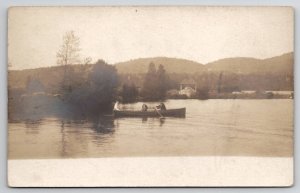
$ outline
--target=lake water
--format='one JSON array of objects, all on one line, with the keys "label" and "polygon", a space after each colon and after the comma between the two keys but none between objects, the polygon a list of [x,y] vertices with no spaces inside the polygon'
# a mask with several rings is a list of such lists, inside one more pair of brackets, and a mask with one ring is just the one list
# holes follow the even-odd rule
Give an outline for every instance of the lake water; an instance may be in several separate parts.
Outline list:
[{"label": "lake water", "polygon": [[[46,158],[70,158],[144,156],[206,156],[210,155],[239,156],[280,156],[288,157],[293,155],[293,100],[289,99],[259,100],[218,100],[170,100],[165,103],[167,108],[175,108],[186,107],[186,118],[168,118],[163,119],[155,118],[121,118],[115,119],[110,116],[104,116],[91,120],[65,120],[53,117],[36,121],[30,121],[10,122],[8,132],[8,143],[9,159]],[[141,109],[142,103],[137,103],[121,106],[126,109]],[[153,106],[158,103],[146,103]]]}]

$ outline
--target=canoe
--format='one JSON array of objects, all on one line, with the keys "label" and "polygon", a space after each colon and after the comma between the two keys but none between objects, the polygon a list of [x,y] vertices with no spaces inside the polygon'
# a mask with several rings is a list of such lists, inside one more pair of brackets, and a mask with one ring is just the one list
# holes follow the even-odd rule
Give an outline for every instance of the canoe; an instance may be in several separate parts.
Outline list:
[{"label": "canoe", "polygon": [[187,108],[181,108],[177,109],[172,109],[162,110],[158,110],[158,112],[154,110],[142,111],[114,111],[114,116],[117,117],[160,117],[160,114],[165,117],[185,117],[186,109]]}]

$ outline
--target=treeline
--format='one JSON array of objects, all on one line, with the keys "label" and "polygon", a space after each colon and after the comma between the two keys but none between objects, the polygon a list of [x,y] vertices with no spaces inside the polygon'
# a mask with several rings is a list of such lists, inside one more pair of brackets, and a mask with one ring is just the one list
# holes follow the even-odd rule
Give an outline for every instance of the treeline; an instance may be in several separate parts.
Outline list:
[{"label": "treeline", "polygon": [[[169,94],[173,89],[175,92],[179,90],[181,82],[186,79],[193,79],[197,87],[196,92],[192,97],[197,99],[220,98],[232,98],[236,97],[231,93],[246,90],[253,90],[259,92],[271,90],[293,90],[293,74],[240,74],[225,72],[206,72],[189,74],[185,73],[168,73],[162,64],[157,66],[152,62],[149,64],[147,73],[143,74],[119,74],[114,66],[108,64],[102,60],[98,60],[95,64],[77,65],[68,65],[46,68],[18,71],[9,71],[8,80],[9,78],[9,99],[16,99],[25,94],[29,95],[33,93],[42,92],[59,96],[65,103],[77,108],[80,112],[89,112],[110,110],[112,103],[116,100],[126,103],[138,101],[158,101],[170,98],[188,98],[183,95]],[[260,94],[251,97],[265,97]],[[9,101],[10,106],[17,103]]]},{"label": "treeline", "polygon": [[61,85],[60,92],[65,100],[73,105],[78,107],[84,112],[92,111],[91,112],[102,110],[100,111],[108,111],[111,107],[111,103],[115,101],[115,96],[116,90],[118,86],[118,77],[117,70],[112,66],[107,64],[102,60],[98,60],[91,68],[90,70],[82,68],[82,71],[73,71],[70,65],[66,71],[65,78],[62,79]]},{"label": "treeline", "polygon": [[216,91],[221,93],[225,92],[226,93],[235,91],[250,90],[258,91],[269,90],[293,90],[294,86],[294,78],[292,73],[282,74],[265,73],[263,74],[242,74],[226,72],[205,72],[200,74],[194,73],[196,74],[169,74],[169,77],[179,85],[182,80],[187,79],[191,79],[195,80],[198,88],[206,88],[211,91]]},{"label": "treeline", "polygon": [[[118,78],[117,95],[123,95],[123,98],[135,98],[130,96],[131,90],[133,90],[133,95],[139,97],[143,96],[147,98],[146,93],[153,95],[152,99],[162,98],[164,95],[164,90],[179,89],[179,84],[185,79],[193,79],[196,83],[198,88],[205,88],[211,91],[218,90],[221,92],[230,92],[244,90],[293,90],[294,84],[294,80],[293,73],[277,74],[270,73],[258,74],[241,74],[225,72],[207,72],[190,74],[184,73],[167,73],[162,65],[157,69],[155,69],[155,65],[151,65],[151,68],[149,65],[148,73],[144,74],[120,74],[116,71]],[[81,85],[88,81],[88,76],[93,70],[95,64],[89,64],[87,65],[80,65],[58,66],[52,67],[8,72],[8,86],[10,90],[19,90],[19,92],[25,92],[29,79],[38,80],[43,86],[45,92],[55,94],[60,93],[60,87],[65,76],[65,69],[68,73],[67,80],[76,85]],[[161,94],[156,94],[157,90],[162,90]],[[155,86],[161,86],[161,88],[155,88]],[[113,68],[115,66],[110,65],[108,65]],[[144,86],[148,89],[143,89]]]},{"label": "treeline", "polygon": [[[57,114],[71,111],[75,114],[90,115],[100,112],[106,112],[111,110],[111,107],[116,98],[117,89],[119,84],[117,71],[114,66],[109,65],[102,60],[98,60],[94,65],[67,65],[58,67],[24,71],[26,75],[26,80],[19,85],[13,85],[9,82],[8,90],[9,98],[9,114],[12,115],[19,114],[19,112],[30,112],[28,109],[32,109],[37,111],[44,108],[41,106],[51,106],[56,105],[55,99],[59,98],[63,105],[57,106]],[[22,71],[18,71],[14,72],[9,72],[9,79],[18,78],[22,78]],[[18,77],[13,77],[13,75],[21,75]]]},{"label": "treeline", "polygon": [[[85,114],[110,111],[113,103],[118,100],[124,103],[134,102],[138,100],[154,101],[157,100],[164,100],[171,81],[162,64],[157,70],[153,62],[149,66],[149,70],[147,74],[141,76],[141,82],[136,82],[136,79],[130,79],[130,76],[124,77],[117,72],[115,66],[107,64],[104,60],[98,60],[94,65],[66,65],[58,67],[46,68],[33,70],[13,71],[9,71],[9,106],[15,111],[31,108],[25,105],[27,99],[28,100],[39,97],[48,100],[50,95],[60,98],[66,106],[71,106],[72,110]],[[28,104],[32,105],[35,101],[30,101]],[[26,100],[21,99],[23,96]],[[140,83],[143,87],[139,87]],[[35,105],[37,109],[39,105]]]},{"label": "treeline", "polygon": [[158,69],[156,69],[155,65],[152,61],[149,65],[147,74],[137,77],[133,77],[129,75],[124,76],[120,75],[121,79],[122,89],[119,96],[121,96],[120,100],[125,103],[129,102],[133,102],[138,100],[149,101],[157,101],[166,99],[166,94],[169,89],[172,88],[172,81],[167,74],[165,70],[163,65],[159,65]]},{"label": "treeline", "polygon": [[[149,69],[147,74],[119,74],[121,84],[131,87],[135,94],[131,95],[127,92],[126,96],[131,96],[122,98],[127,102],[130,102],[138,100],[161,100],[165,98],[188,98],[187,96],[176,94],[169,95],[167,91],[180,89],[180,84],[183,80],[188,79],[194,80],[197,87],[196,93],[191,97],[197,99],[220,98],[232,98],[236,97],[231,92],[250,91],[254,91],[258,93],[263,93],[265,91],[278,91],[282,90],[287,91],[293,91],[294,83],[294,78],[292,73],[284,74],[265,73],[263,74],[242,74],[226,72],[207,72],[190,74],[184,73],[167,73],[164,69],[164,73],[166,78],[166,83],[160,85],[163,81],[156,79],[152,65]],[[261,94],[256,95],[258,96],[245,96],[251,98],[263,98]],[[138,89],[139,93],[136,92]]]}]

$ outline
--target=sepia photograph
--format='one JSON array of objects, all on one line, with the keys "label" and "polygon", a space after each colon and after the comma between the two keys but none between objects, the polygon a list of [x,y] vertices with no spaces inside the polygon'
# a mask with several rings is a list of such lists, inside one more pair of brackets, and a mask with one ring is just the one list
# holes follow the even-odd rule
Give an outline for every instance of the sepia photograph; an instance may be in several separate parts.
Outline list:
[{"label": "sepia photograph", "polygon": [[293,182],[294,90],[294,10],[290,7],[168,6],[113,6],[109,7],[10,7],[8,12],[8,184],[13,187],[83,187],[100,186],[104,187],[207,186],[291,186]]}]

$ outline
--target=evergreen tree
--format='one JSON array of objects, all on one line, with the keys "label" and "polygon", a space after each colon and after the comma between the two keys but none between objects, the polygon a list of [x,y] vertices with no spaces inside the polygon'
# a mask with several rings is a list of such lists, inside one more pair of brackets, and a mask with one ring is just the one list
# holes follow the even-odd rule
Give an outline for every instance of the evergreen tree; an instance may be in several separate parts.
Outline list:
[{"label": "evergreen tree", "polygon": [[158,85],[157,79],[156,68],[154,63],[152,61],[149,65],[147,74],[145,76],[142,93],[143,98],[146,100],[156,100],[157,98],[158,93],[157,88],[157,83]]},{"label": "evergreen tree", "polygon": [[136,100],[138,96],[138,91],[135,85],[136,84],[131,84],[129,85],[125,83],[124,85],[123,83],[122,92],[122,98],[124,103],[132,102],[136,101]]},{"label": "evergreen tree", "polygon": [[158,69],[157,72],[157,80],[158,84],[157,87],[158,93],[158,97],[159,99],[163,99],[165,98],[168,86],[168,78],[166,74],[166,72],[163,65],[161,64],[160,64]]},{"label": "evergreen tree", "polygon": [[166,74],[166,72],[163,66],[164,65],[160,65],[157,71],[155,65],[152,61],[149,65],[147,74],[145,76],[142,92],[142,95],[145,100],[150,100],[152,101],[157,100],[161,100],[165,98],[167,89],[168,89],[168,78]]}]

